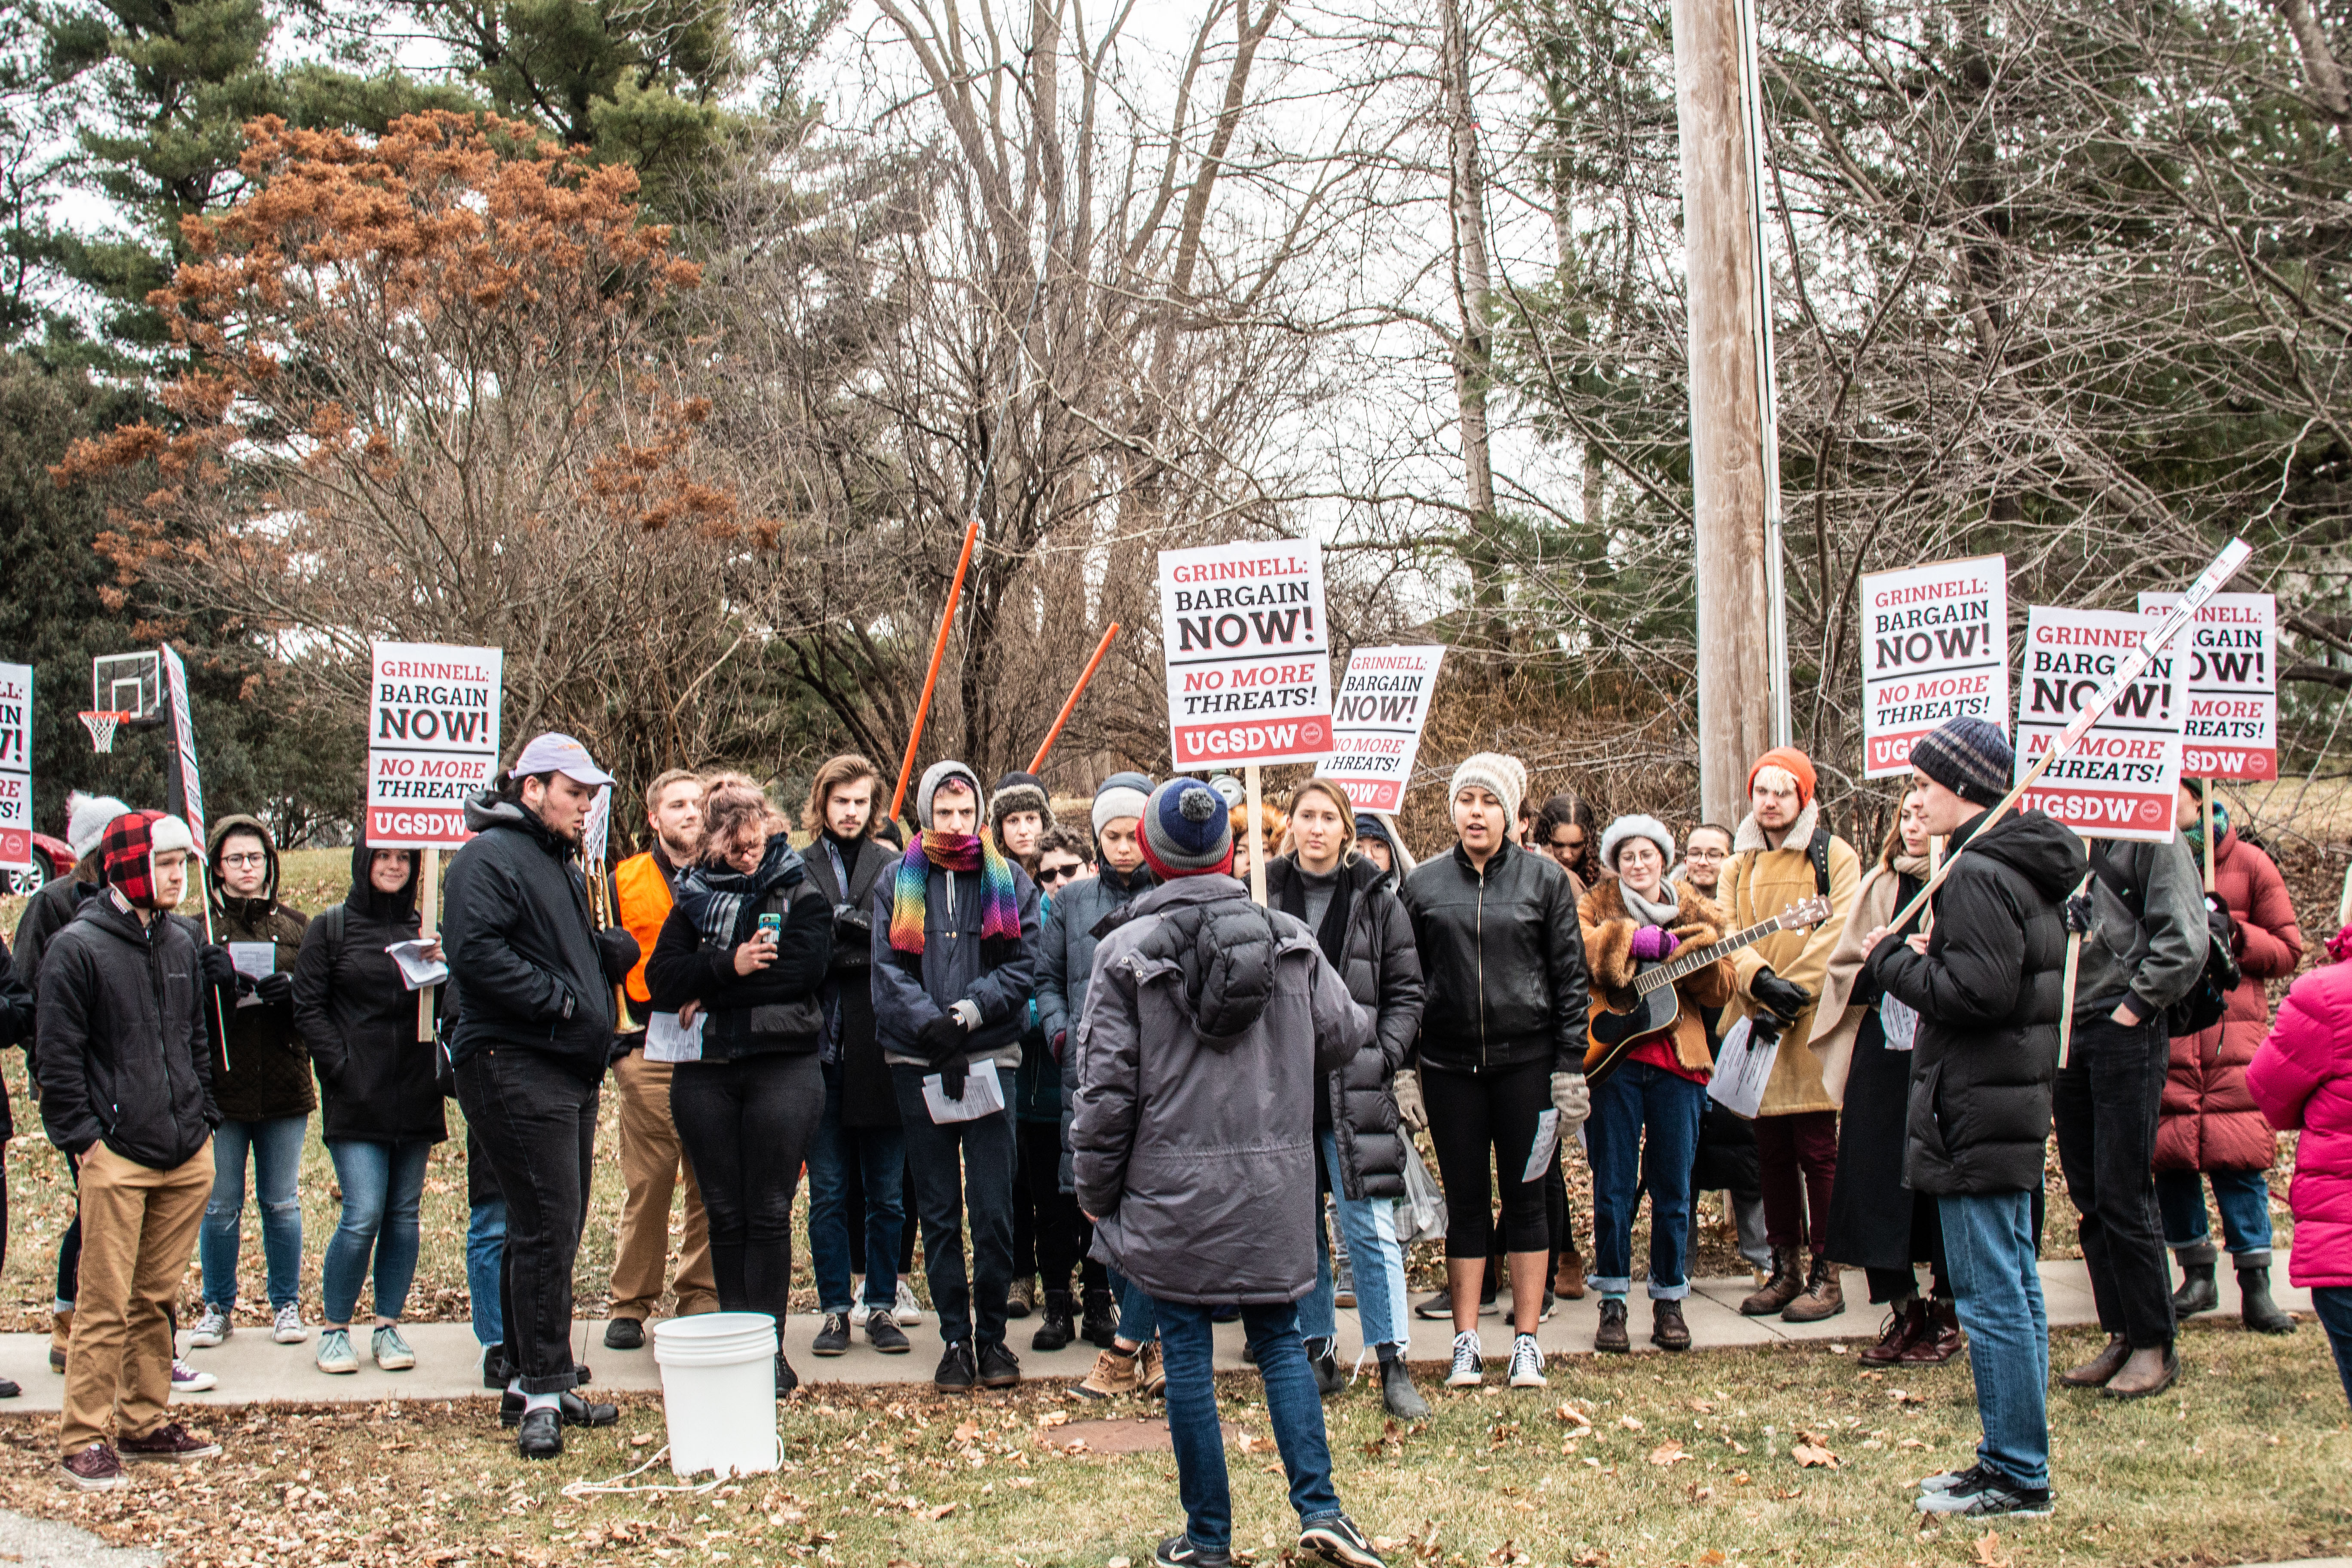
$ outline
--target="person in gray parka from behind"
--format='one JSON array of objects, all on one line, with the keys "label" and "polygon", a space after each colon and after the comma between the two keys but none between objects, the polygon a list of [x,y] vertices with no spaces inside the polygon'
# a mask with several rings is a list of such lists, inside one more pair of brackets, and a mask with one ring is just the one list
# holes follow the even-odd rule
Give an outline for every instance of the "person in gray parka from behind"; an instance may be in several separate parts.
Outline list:
[{"label": "person in gray parka from behind", "polygon": [[1300,1550],[1328,1562],[1379,1568],[1382,1560],[1339,1507],[1318,1394],[1298,1331],[1297,1302],[1315,1284],[1315,1100],[1318,1085],[1371,1042],[1374,1023],[1298,919],[1255,906],[1232,875],[1231,819],[1216,791],[1181,777],[1155,789],[1142,812],[1144,858],[1163,883],[1133,900],[1127,920],[1101,940],[1070,1054],[1077,1081],[1072,1142],[1077,1201],[1095,1225],[1096,1254],[1150,1294],[1156,1308],[1186,1529],[1158,1547],[1158,1564],[1230,1563],[1231,1500],[1213,1379],[1213,1309],[1238,1301],[1301,1527]]}]

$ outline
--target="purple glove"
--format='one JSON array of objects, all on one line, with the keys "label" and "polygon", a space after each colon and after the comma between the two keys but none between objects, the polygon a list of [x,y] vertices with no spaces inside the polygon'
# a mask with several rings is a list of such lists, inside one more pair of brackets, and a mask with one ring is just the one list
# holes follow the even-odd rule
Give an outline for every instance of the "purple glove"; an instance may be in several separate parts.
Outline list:
[{"label": "purple glove", "polygon": [[1657,963],[1670,957],[1679,947],[1680,940],[1666,929],[1654,925],[1644,925],[1638,929],[1631,940],[1630,953],[1638,962]]}]

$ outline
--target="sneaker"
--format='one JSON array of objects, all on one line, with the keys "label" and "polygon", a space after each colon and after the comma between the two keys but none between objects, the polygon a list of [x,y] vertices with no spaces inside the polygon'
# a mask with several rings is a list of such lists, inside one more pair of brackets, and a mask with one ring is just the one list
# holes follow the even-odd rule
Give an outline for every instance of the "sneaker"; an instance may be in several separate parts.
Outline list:
[{"label": "sneaker", "polygon": [[960,1341],[948,1343],[935,1371],[933,1385],[942,1393],[971,1394],[978,1378],[971,1343]]},{"label": "sneaker", "polygon": [[215,1374],[194,1369],[183,1360],[174,1358],[171,1364],[171,1386],[174,1393],[198,1393],[209,1391],[218,1386],[218,1379]]},{"label": "sneaker", "polygon": [[1973,1481],[1981,1467],[1977,1464],[1963,1468],[1940,1472],[1927,1478],[1916,1484],[1922,1494],[1947,1492],[1962,1484]]},{"label": "sneaker", "polygon": [[1978,1518],[2012,1517],[2044,1518],[2053,1512],[2051,1489],[2019,1488],[1980,1464],[1949,1488],[1937,1491],[1923,1491],[1915,1506],[1922,1514]]},{"label": "sneaker", "polygon": [[1100,1351],[1088,1375],[1076,1386],[1076,1392],[1083,1397],[1102,1399],[1136,1393],[1139,1385],[1139,1352],[1122,1353],[1112,1348]]},{"label": "sneaker", "polygon": [[1161,1542],[1152,1559],[1155,1568],[1228,1568],[1233,1560],[1229,1552],[1223,1550],[1202,1547],[1192,1542],[1187,1534],[1180,1534]]},{"label": "sneaker", "polygon": [[1538,1388],[1547,1386],[1543,1354],[1533,1333],[1519,1333],[1515,1336],[1508,1369],[1507,1381],[1509,1386],[1517,1388]]},{"label": "sneaker", "polygon": [[188,1334],[187,1343],[190,1350],[216,1348],[234,1333],[234,1327],[226,1309],[207,1302]]},{"label": "sneaker", "polygon": [[851,1327],[848,1316],[844,1313],[825,1313],[823,1318],[820,1328],[813,1341],[812,1349],[815,1355],[825,1357],[838,1356],[845,1353],[851,1342]]},{"label": "sneaker", "polygon": [[68,1484],[86,1491],[114,1489],[126,1486],[128,1482],[123,1468],[114,1450],[104,1442],[93,1442],[82,1449],[61,1459],[58,1473]]},{"label": "sneaker", "polygon": [[[562,1425],[592,1428],[601,1428],[617,1424],[619,1414],[616,1404],[587,1401],[575,1392],[568,1390],[558,1394],[555,1413]],[[509,1391],[501,1395],[499,1418],[500,1426],[510,1428],[520,1426],[527,1414],[527,1401],[523,1394]]]},{"label": "sneaker", "polygon": [[1156,1397],[1164,1395],[1167,1381],[1160,1342],[1155,1339],[1144,1342],[1139,1352],[1137,1376],[1139,1392],[1148,1396]]},{"label": "sneaker", "polygon": [[[1549,1321],[1556,1310],[1557,1299],[1553,1291],[1547,1288],[1542,1300],[1538,1321]],[[1504,1323],[1516,1328],[1516,1305],[1511,1306],[1503,1310]]]},{"label": "sneaker", "polygon": [[1450,1291],[1441,1290],[1417,1303],[1413,1310],[1415,1317],[1427,1321],[1446,1321],[1452,1318],[1452,1303]]},{"label": "sneaker", "polygon": [[1032,1277],[1020,1279],[1013,1283],[1008,1291],[1006,1311],[1008,1319],[1025,1319],[1034,1314],[1037,1305],[1038,1295],[1035,1279]]},{"label": "sneaker", "polygon": [[[859,1295],[847,1315],[850,1326],[854,1328],[864,1328],[869,1314],[874,1310]],[[854,1289],[862,1288],[862,1281],[853,1281]]]},{"label": "sneaker", "polygon": [[1454,1387],[1474,1387],[1483,1384],[1483,1356],[1479,1337],[1474,1332],[1465,1331],[1456,1334],[1453,1342],[1451,1369],[1446,1380],[1447,1386]]},{"label": "sneaker", "polygon": [[415,1364],[415,1354],[400,1333],[396,1325],[379,1325],[373,1330],[371,1342],[372,1356],[380,1370],[390,1372],[412,1370]]},{"label": "sneaker", "polygon": [[624,1351],[642,1350],[646,1342],[646,1331],[642,1321],[617,1316],[608,1322],[604,1334],[604,1342],[606,1348]]},{"label": "sneaker", "polygon": [[276,1309],[272,1331],[273,1342],[283,1344],[305,1342],[310,1338],[310,1330],[303,1321],[298,1302],[289,1302]]},{"label": "sneaker", "polygon": [[875,1308],[870,1310],[865,1324],[865,1331],[869,1345],[878,1352],[887,1354],[903,1354],[911,1351],[911,1342],[898,1327],[894,1313],[887,1309]]},{"label": "sneaker", "polygon": [[894,1304],[890,1310],[894,1321],[902,1327],[920,1324],[923,1321],[923,1311],[913,1292],[909,1281],[902,1278],[898,1283]]},{"label": "sneaker", "polygon": [[121,1461],[184,1463],[219,1456],[223,1451],[220,1444],[194,1437],[177,1422],[166,1422],[144,1437],[122,1437],[119,1444]]},{"label": "sneaker", "polygon": [[320,1372],[333,1374],[352,1374],[359,1370],[358,1359],[352,1344],[348,1328],[329,1328],[321,1331],[314,1362]]},{"label": "sneaker", "polygon": [[1386,1568],[1385,1563],[1356,1525],[1344,1514],[1333,1514],[1305,1521],[1298,1542],[1300,1552],[1311,1553],[1325,1562],[1349,1568]]},{"label": "sneaker", "polygon": [[1021,1368],[1017,1358],[1005,1343],[997,1341],[981,1348],[976,1363],[979,1385],[991,1390],[1009,1388],[1017,1385],[1021,1379]]}]

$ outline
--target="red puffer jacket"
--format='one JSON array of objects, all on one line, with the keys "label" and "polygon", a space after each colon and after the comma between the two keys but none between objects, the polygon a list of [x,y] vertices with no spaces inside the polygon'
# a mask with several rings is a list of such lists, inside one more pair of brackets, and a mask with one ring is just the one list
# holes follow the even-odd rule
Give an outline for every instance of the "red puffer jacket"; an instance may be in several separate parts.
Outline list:
[{"label": "red puffer jacket", "polygon": [[2264,1037],[2270,1016],[2263,982],[2293,973],[2305,945],[2280,872],[2263,850],[2240,841],[2234,829],[2224,833],[2215,847],[2215,885],[2235,924],[2243,978],[2231,994],[2223,1020],[2210,1030],[2173,1039],[2154,1163],[2158,1170],[2246,1171],[2268,1169],[2274,1161],[2275,1136],[2245,1088],[2245,1068]]},{"label": "red puffer jacket", "polygon": [[2273,1127],[2302,1132],[2289,1200],[2296,1223],[2290,1259],[2291,1282],[2297,1287],[2352,1287],[2352,962],[2338,962],[2301,977],[2287,994],[2274,1027],[2246,1075],[2249,1089]]}]

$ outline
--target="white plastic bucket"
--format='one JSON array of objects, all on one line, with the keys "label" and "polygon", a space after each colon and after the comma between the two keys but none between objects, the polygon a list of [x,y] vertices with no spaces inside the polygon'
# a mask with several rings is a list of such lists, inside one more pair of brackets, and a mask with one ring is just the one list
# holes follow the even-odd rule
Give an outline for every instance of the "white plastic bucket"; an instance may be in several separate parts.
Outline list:
[{"label": "white plastic bucket", "polygon": [[781,1453],[775,1403],[774,1362],[779,1347],[776,1321],[765,1312],[716,1312],[667,1320],[653,1324],[654,1354],[661,1373],[670,1463],[676,1475],[685,1479],[705,1471],[721,1475],[771,1472],[779,1467]]}]

